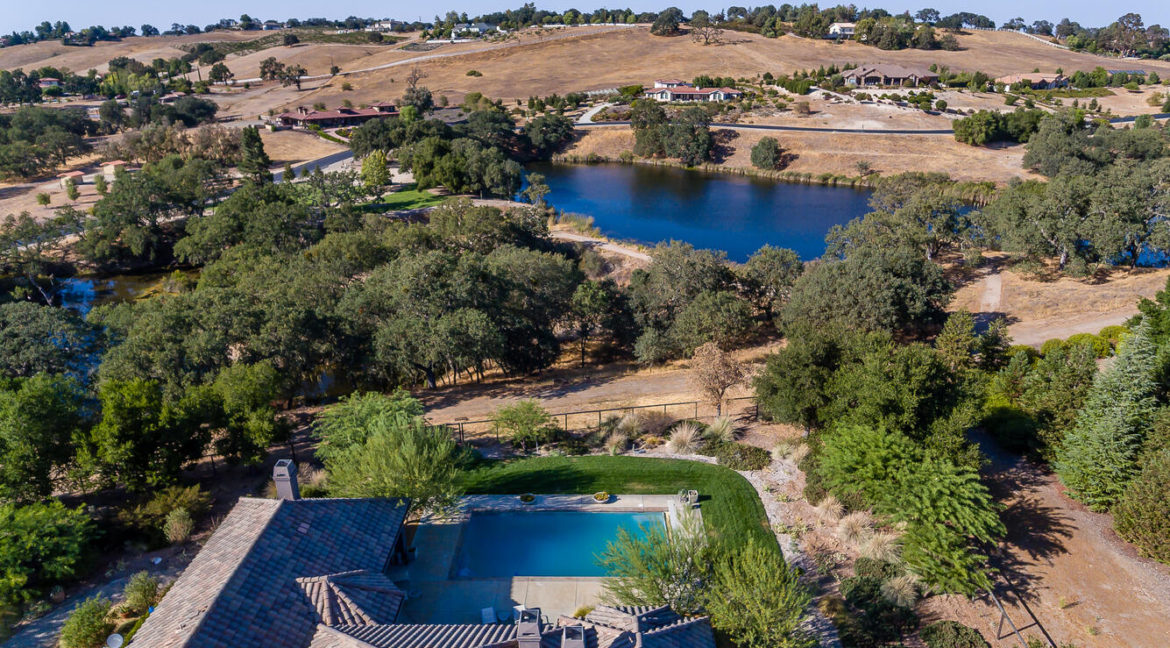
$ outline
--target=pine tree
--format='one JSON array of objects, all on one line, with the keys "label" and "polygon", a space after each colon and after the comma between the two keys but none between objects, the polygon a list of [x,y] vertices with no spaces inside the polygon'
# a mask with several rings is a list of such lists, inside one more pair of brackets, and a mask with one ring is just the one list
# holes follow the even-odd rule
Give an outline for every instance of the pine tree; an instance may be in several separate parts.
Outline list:
[{"label": "pine tree", "polygon": [[1097,376],[1074,428],[1067,436],[1057,455],[1056,470],[1072,496],[1097,511],[1107,510],[1116,503],[1137,471],[1137,455],[1146,431],[1156,408],[1154,371],[1156,363],[1156,348],[1152,341],[1149,324],[1143,322],[1131,337],[1126,339],[1112,367]]},{"label": "pine tree", "polygon": [[239,170],[244,177],[258,184],[264,184],[272,182],[272,175],[269,169],[272,163],[265,150],[258,131],[255,127],[247,127],[242,130],[241,149],[241,160],[239,164]]}]

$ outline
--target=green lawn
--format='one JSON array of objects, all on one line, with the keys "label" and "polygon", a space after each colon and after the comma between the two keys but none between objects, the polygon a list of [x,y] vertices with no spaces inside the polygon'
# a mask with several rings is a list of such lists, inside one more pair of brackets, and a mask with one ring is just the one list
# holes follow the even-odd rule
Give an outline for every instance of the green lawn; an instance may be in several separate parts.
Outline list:
[{"label": "green lawn", "polygon": [[576,493],[584,494],[602,491],[623,494],[673,494],[684,488],[697,490],[700,494],[701,509],[707,525],[715,534],[738,545],[754,534],[768,546],[776,546],[763,507],[754,489],[742,476],[725,467],[684,460],[673,460],[620,456],[586,456],[582,457],[540,457],[492,462],[462,474],[460,485],[469,494]]},{"label": "green lawn", "polygon": [[415,185],[409,185],[403,190],[387,194],[374,204],[381,210],[394,211],[416,209],[438,205],[447,200],[448,196],[438,196],[428,192],[418,190]]}]

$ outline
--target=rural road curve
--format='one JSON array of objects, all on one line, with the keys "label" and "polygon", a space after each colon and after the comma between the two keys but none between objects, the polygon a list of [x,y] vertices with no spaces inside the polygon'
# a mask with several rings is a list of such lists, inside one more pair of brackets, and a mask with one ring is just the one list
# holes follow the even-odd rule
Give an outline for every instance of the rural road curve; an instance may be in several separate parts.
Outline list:
[{"label": "rural road curve", "polygon": [[[859,129],[820,127],[787,126],[754,124],[713,123],[709,126],[718,128],[778,131],[815,132],[911,135],[953,135],[953,129]],[[605,122],[576,123],[575,126],[584,128],[593,127],[624,126],[630,125],[629,121],[613,121]]]}]

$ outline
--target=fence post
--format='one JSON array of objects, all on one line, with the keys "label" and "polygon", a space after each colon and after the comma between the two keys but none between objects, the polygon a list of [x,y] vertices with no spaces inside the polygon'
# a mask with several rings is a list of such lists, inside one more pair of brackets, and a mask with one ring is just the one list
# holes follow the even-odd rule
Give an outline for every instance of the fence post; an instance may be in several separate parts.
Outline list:
[{"label": "fence post", "polygon": [[698,402],[696,401],[693,403],[694,407],[694,419],[698,420]]},{"label": "fence post", "polygon": [[566,433],[569,431],[568,420],[568,414],[567,412],[564,416],[564,430]]},{"label": "fence post", "polygon": [[600,410],[599,409],[597,413],[598,417],[598,431],[600,432],[602,428],[602,411]]}]

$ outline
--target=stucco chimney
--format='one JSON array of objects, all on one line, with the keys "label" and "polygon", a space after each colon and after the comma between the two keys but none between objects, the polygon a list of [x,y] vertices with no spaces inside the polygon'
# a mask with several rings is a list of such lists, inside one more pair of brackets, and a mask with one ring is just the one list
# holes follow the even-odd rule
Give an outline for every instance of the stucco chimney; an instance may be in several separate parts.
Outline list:
[{"label": "stucco chimney", "polygon": [[277,495],[278,499],[287,500],[296,500],[300,499],[300,495],[297,477],[297,468],[291,460],[285,459],[277,461],[274,467],[273,477],[276,487]]},{"label": "stucco chimney", "polygon": [[540,608],[529,608],[522,611],[517,622],[517,642],[518,648],[540,648],[541,642],[541,612]]}]

